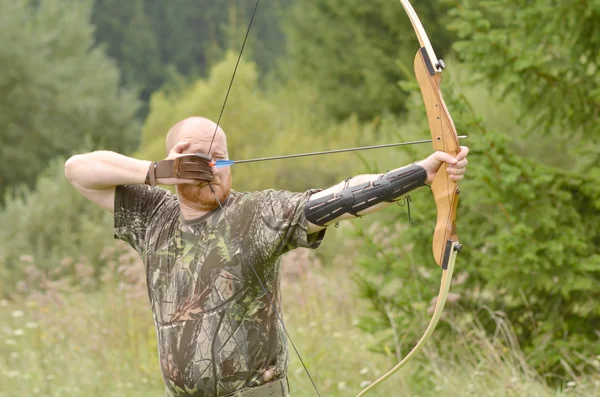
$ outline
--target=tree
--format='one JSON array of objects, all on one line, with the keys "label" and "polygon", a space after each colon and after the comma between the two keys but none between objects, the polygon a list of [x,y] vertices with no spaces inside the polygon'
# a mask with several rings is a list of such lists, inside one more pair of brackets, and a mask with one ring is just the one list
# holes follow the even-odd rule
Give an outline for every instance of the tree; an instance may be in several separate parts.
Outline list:
[{"label": "tree", "polygon": [[[398,81],[412,79],[412,64],[416,39],[411,25],[401,4],[383,0],[372,1],[354,0],[306,0],[297,2],[293,9],[286,29],[288,36],[288,49],[290,62],[284,65],[284,73],[316,86],[320,93],[319,100],[334,118],[343,119],[354,113],[361,119],[371,119],[381,114],[386,109],[394,113],[403,112],[408,94],[399,87]],[[415,5],[440,55],[444,54],[450,45],[452,38],[442,26],[439,17],[446,10],[432,0],[427,2],[421,1]]]},{"label": "tree", "polygon": [[[96,40],[106,46],[108,54],[117,62],[123,72],[123,84],[128,87],[136,87],[140,93],[139,97],[145,103],[139,115],[145,117],[148,111],[147,104],[152,93],[181,79],[189,81],[206,76],[211,66],[222,60],[228,50],[238,52],[250,21],[255,2],[235,0],[224,2],[209,0],[180,0],[164,2],[153,0],[134,0],[126,2],[115,0],[96,0],[92,20],[97,27]],[[263,76],[273,69],[277,59],[283,53],[285,39],[280,28],[280,17],[292,0],[271,0],[258,9],[245,52],[246,57],[253,56]]]},{"label": "tree", "polygon": [[51,158],[70,154],[87,140],[91,146],[122,151],[132,150],[136,143],[139,127],[134,117],[138,106],[133,93],[119,89],[119,71],[102,50],[93,47],[93,27],[89,24],[90,4],[77,1],[48,0],[35,7],[27,0],[0,0],[0,25],[3,33],[0,38],[0,62],[3,66],[0,70],[0,129],[0,196],[10,187],[23,183],[32,185],[37,174],[46,167]]},{"label": "tree", "polygon": [[123,37],[119,47],[119,51],[121,55],[121,68],[123,77],[122,82],[125,87],[136,88],[140,93],[140,98],[144,104],[141,109],[141,115],[147,114],[146,104],[152,92],[163,84],[165,76],[163,65],[162,65],[159,46],[153,29],[144,11],[142,0],[137,0],[133,3],[127,3],[134,6],[133,13],[129,22],[124,25]]},{"label": "tree", "polygon": [[[464,2],[452,11],[453,19],[452,29],[456,31],[460,39],[455,46],[457,54],[478,72],[473,77],[473,83],[480,81],[505,97],[509,96],[520,104],[519,118],[531,120],[527,135],[540,142],[553,133],[569,138],[565,150],[581,159],[582,153],[588,161],[577,161],[561,166],[579,165],[587,172],[599,159],[599,149],[600,125],[597,121],[600,116],[600,23],[600,9],[598,1],[564,2],[509,0],[501,2]],[[600,176],[600,172],[596,166],[595,176]]]}]

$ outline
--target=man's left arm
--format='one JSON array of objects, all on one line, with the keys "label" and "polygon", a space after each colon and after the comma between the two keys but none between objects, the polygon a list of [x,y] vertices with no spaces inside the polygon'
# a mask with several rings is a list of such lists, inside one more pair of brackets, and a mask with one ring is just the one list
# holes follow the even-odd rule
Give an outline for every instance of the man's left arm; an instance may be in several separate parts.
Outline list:
[{"label": "man's left arm", "polygon": [[379,211],[387,207],[416,189],[432,182],[443,163],[447,164],[446,170],[451,180],[456,181],[463,179],[468,162],[466,157],[469,151],[468,147],[462,146],[460,152],[456,157],[444,152],[436,152],[425,159],[405,167],[399,168],[383,174],[369,174],[359,175],[312,195],[306,205],[305,212],[308,221],[307,234],[315,233],[332,224],[349,219],[353,219]]}]

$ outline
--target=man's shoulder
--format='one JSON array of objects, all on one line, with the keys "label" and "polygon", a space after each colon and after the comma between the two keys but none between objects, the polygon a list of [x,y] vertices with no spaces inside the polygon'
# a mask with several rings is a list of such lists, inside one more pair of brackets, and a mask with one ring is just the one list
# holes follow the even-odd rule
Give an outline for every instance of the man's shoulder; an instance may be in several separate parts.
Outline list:
[{"label": "man's shoulder", "polygon": [[139,197],[144,196],[149,196],[162,197],[177,200],[177,195],[172,192],[171,191],[159,186],[153,186],[138,184],[132,185],[117,185],[115,190],[115,194],[121,196]]},{"label": "man's shoulder", "polygon": [[237,191],[231,190],[230,194],[227,201],[227,206],[235,207],[244,206],[251,206],[258,207],[267,206],[271,203],[281,201],[286,201],[293,197],[304,194],[282,190],[270,189],[263,189],[265,190],[247,191]]},{"label": "man's shoulder", "polygon": [[138,214],[145,217],[151,214],[155,216],[164,212],[172,212],[172,209],[179,208],[177,195],[167,189],[157,186],[153,187],[145,185],[118,185],[115,191],[115,214],[123,213]]},{"label": "man's shoulder", "polygon": [[295,211],[306,203],[309,199],[311,195],[321,190],[318,189],[311,189],[299,192],[295,192],[286,190],[269,189],[240,192],[232,190],[228,199],[226,206],[235,211],[269,213],[282,211],[287,213],[291,210]]},{"label": "man's shoulder", "polygon": [[265,199],[281,197],[287,197],[289,198],[294,197],[309,196],[322,190],[323,189],[308,189],[304,191],[292,191],[277,189],[267,189],[252,191],[237,191],[231,190],[230,197],[232,198],[232,202],[242,199],[253,198],[265,198]]},{"label": "man's shoulder", "polygon": [[232,189],[230,193],[226,202],[229,205],[239,204],[245,202],[249,200],[255,200],[267,197],[277,191],[273,189],[258,190],[254,191],[236,191]]}]

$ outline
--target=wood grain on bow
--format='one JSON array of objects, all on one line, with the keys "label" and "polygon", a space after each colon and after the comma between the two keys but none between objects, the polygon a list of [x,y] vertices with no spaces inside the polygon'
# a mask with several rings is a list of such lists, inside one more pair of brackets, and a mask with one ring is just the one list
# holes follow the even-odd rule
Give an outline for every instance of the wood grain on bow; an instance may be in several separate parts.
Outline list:
[{"label": "wood grain on bow", "polygon": [[[455,126],[443,99],[440,87],[442,71],[445,67],[444,62],[437,59],[427,35],[416,13],[408,0],[400,0],[409,16],[421,46],[414,59],[414,67],[416,76],[424,101],[429,123],[434,150],[446,152],[456,157],[460,151],[460,147]],[[458,242],[455,220],[459,191],[456,182],[449,179],[444,162],[438,172],[431,186],[437,208],[437,220],[432,245],[434,257],[438,265],[444,268],[447,264],[452,246],[448,241]]]},{"label": "wood grain on bow", "polygon": [[[412,357],[422,348],[433,332],[442,314],[449,290],[457,254],[460,250],[461,246],[458,241],[455,222],[459,191],[456,182],[450,179],[444,163],[438,171],[431,186],[437,209],[437,219],[432,243],[433,253],[436,262],[442,269],[441,283],[435,309],[429,324],[423,335],[412,350],[396,365],[386,373],[359,393],[357,397],[363,396],[397,372]],[[413,26],[421,46],[414,59],[414,67],[416,76],[424,101],[430,128],[434,150],[446,152],[456,157],[460,150],[456,129],[443,99],[440,87],[441,81],[441,73],[445,66],[442,60],[438,60],[425,31],[414,9],[408,0],[400,0]]]}]

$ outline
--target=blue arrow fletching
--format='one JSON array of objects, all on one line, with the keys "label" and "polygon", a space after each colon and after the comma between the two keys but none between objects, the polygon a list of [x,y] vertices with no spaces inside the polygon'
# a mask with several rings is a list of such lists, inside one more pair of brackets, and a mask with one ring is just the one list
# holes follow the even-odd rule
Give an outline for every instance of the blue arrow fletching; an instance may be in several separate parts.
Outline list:
[{"label": "blue arrow fletching", "polygon": [[216,160],[215,162],[215,166],[218,168],[227,167],[232,165],[236,163],[232,160]]}]

